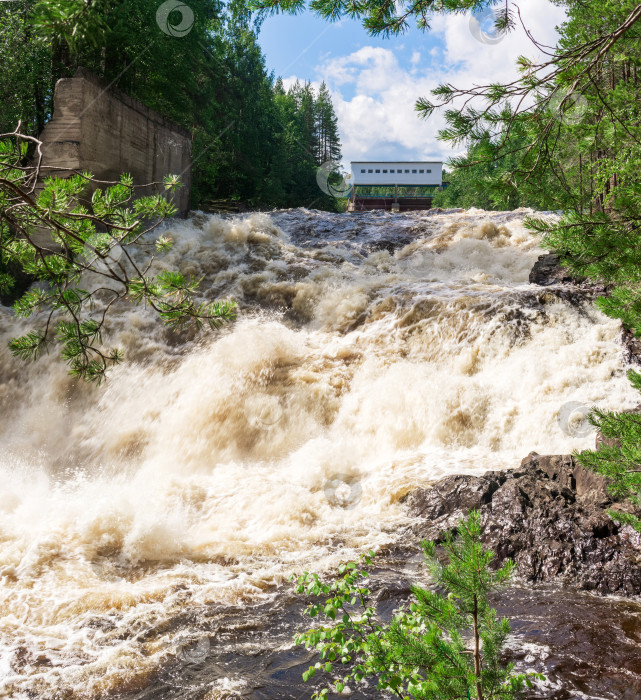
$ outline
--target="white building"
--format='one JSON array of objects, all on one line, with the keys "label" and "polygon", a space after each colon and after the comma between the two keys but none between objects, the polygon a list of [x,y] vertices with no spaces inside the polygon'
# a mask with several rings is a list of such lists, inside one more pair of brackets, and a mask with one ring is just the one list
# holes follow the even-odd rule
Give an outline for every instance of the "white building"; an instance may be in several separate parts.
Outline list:
[{"label": "white building", "polygon": [[400,185],[411,186],[442,185],[442,161],[418,162],[362,162],[352,161],[351,166],[351,184],[355,186],[389,186]]}]

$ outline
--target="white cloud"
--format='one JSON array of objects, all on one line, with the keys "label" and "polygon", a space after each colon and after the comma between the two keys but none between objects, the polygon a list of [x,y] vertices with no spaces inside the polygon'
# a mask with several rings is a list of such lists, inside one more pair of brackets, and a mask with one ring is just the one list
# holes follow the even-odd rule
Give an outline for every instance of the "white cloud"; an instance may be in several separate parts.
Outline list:
[{"label": "white cloud", "polygon": [[[442,116],[437,114],[428,121],[420,120],[414,108],[417,97],[430,97],[430,91],[443,81],[461,87],[513,80],[517,75],[515,60],[522,52],[534,58],[539,53],[520,28],[495,44],[480,43],[470,32],[470,15],[447,15],[434,17],[431,32],[442,44],[441,49],[434,47],[429,52],[430,58],[422,63],[420,51],[414,51],[406,68],[399,63],[400,48],[391,42],[392,49],[366,46],[348,55],[330,59],[318,67],[319,78],[325,80],[332,93],[339,121],[343,146],[344,161],[383,158],[415,159],[448,158],[453,152],[447,145],[436,140],[436,134],[444,124]],[[554,27],[564,20],[564,11],[546,0],[522,0],[520,6],[524,23],[538,41],[545,45],[555,45],[557,36]]]},{"label": "white cloud", "polygon": [[[416,75],[412,75],[401,67],[395,53],[388,49],[367,46],[347,56],[330,61],[322,67],[321,73],[331,89],[340,127],[345,161],[382,158],[427,159],[441,156],[445,150],[435,139],[436,130],[434,122],[429,124],[419,119],[414,107],[416,99],[422,94],[426,94],[437,84],[433,78],[421,76],[420,68]],[[344,98],[341,88],[351,83],[356,93],[350,98]]]},{"label": "white cloud", "polygon": [[321,80],[315,81],[303,80],[294,75],[282,79],[283,85],[284,90],[287,91],[294,86],[297,81],[302,85],[306,82],[310,83],[311,87],[317,92],[321,84]]}]

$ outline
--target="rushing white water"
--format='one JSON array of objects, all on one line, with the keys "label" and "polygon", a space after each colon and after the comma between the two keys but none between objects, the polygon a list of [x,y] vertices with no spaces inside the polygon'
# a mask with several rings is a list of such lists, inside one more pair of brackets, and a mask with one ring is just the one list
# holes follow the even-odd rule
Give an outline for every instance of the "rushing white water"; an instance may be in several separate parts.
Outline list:
[{"label": "rushing white water", "polygon": [[[573,437],[559,425],[560,410],[570,402],[620,409],[637,403],[626,381],[618,342],[619,326],[586,304],[572,304],[553,290],[528,285],[528,274],[541,249],[521,224],[525,212],[492,213],[332,215],[298,210],[226,219],[201,215],[166,226],[177,243],[161,264],[201,277],[208,299],[228,295],[240,302],[240,319],[225,330],[185,340],[167,332],[148,310],[123,306],[111,319],[109,343],[124,348],[126,360],[100,389],[72,381],[54,353],[27,367],[10,357],[5,342],[22,328],[6,310],[0,311],[0,404],[2,408],[0,475],[0,697],[100,697],[144,687],[175,642],[170,620],[206,604],[247,604],[270,597],[293,571],[325,569],[360,550],[393,542],[397,528],[408,520],[399,499],[413,488],[447,474],[513,466],[530,451],[559,453],[592,445],[593,435]],[[142,641],[130,632],[136,629],[157,629]]]}]

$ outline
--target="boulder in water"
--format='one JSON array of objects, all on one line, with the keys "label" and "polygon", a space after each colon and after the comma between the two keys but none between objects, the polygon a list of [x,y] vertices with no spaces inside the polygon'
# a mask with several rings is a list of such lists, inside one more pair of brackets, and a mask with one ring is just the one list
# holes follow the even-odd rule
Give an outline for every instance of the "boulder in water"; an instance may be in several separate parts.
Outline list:
[{"label": "boulder in water", "polygon": [[569,272],[569,271],[561,266],[558,255],[551,253],[540,255],[530,272],[529,279],[530,283],[546,286],[554,284],[571,283],[576,283],[581,281],[575,279]]},{"label": "boulder in water", "polygon": [[583,468],[569,455],[541,456],[532,452],[517,469],[489,472],[481,476],[447,476],[432,487],[411,492],[403,499],[411,514],[423,520],[414,528],[420,537],[439,541],[471,507],[480,510],[484,527],[483,542],[495,551],[497,565],[509,557],[516,562],[518,576],[530,582],[560,582],[603,594],[641,595],[641,534],[628,526],[620,526],[607,515],[606,508],[630,509],[629,504],[613,503],[604,478]]},{"label": "boulder in water", "polygon": [[624,350],[624,359],[627,363],[641,365],[641,338],[635,336],[633,332],[629,329],[623,327],[622,332],[622,342]]},{"label": "boulder in water", "polygon": [[589,298],[606,295],[611,291],[611,286],[586,278],[574,276],[565,268],[561,265],[559,255],[552,253],[540,255],[529,273],[529,282],[542,286],[562,285],[572,287]]}]

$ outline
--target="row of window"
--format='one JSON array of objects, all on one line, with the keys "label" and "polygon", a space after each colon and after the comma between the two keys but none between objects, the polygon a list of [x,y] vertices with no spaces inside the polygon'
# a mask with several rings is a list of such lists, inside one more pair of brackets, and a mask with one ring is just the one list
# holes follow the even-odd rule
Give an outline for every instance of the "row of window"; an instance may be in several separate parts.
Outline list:
[{"label": "row of window", "polygon": [[[418,170],[415,169],[411,170],[411,174],[422,173],[432,173],[431,169],[424,170],[423,169]],[[366,172],[371,173],[381,173],[380,169],[370,169]],[[402,169],[395,170],[390,168],[389,173],[403,173]],[[404,173],[410,173],[410,169],[405,169]],[[383,169],[382,172],[384,173],[388,173],[388,169]],[[365,173],[366,169],[361,169],[361,173]]]}]

